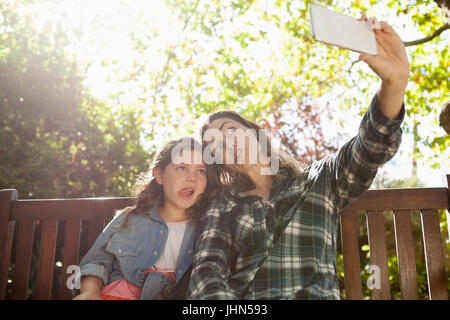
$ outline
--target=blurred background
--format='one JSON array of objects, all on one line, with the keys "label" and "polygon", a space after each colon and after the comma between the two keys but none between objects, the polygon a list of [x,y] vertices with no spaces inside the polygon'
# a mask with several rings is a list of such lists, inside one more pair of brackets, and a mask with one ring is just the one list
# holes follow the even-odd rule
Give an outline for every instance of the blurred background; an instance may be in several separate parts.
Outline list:
[{"label": "blurred background", "polygon": [[[357,132],[360,120],[380,84],[379,79],[364,62],[356,62],[359,54],[314,41],[311,34],[307,1],[277,0],[165,0],[128,1],[108,0],[83,1],[77,0],[0,0],[0,189],[11,188],[18,190],[20,199],[116,196],[129,196],[138,173],[148,169],[156,149],[174,137],[195,134],[208,113],[223,109],[234,110],[274,133],[272,139],[306,164],[334,152]],[[439,114],[445,102],[450,100],[450,31],[445,30],[430,39],[406,46],[411,68],[411,75],[405,98],[407,116],[402,126],[404,133],[402,146],[394,159],[381,168],[372,188],[401,187],[446,187],[445,173],[450,173],[450,137],[439,125]],[[449,1],[338,0],[314,2],[357,18],[362,12],[388,22],[405,42],[424,39],[449,23],[443,5]],[[367,236],[362,221],[361,238],[361,258],[368,264]],[[395,253],[389,262],[392,269],[392,286],[397,285]],[[426,279],[422,280],[421,295],[426,296]],[[446,233],[447,223],[443,212],[441,228]],[[423,250],[418,249],[417,259],[423,259]],[[387,248],[395,252],[393,239]],[[446,262],[450,260],[447,240]],[[424,278],[425,265],[418,275]]]}]

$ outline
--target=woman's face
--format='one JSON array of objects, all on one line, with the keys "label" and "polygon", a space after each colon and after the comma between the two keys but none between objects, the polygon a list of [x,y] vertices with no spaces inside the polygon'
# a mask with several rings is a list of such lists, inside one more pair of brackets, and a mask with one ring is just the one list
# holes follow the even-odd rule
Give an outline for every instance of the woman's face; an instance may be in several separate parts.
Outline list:
[{"label": "woman's face", "polygon": [[[204,135],[204,142],[208,143],[212,143],[211,152],[215,157],[218,152],[218,157],[222,157],[223,163],[234,170],[245,172],[252,166],[258,164],[259,150],[259,144],[256,136],[258,133],[253,129],[251,129],[239,122],[230,118],[222,117],[224,118],[218,118],[211,122],[208,129],[217,130]],[[219,132],[221,134],[215,134]]]},{"label": "woman's face", "polygon": [[163,172],[158,168],[155,169],[154,174],[158,183],[162,185],[164,192],[164,204],[167,205],[174,206],[181,209],[186,209],[194,205],[198,198],[205,190],[207,183],[206,169],[205,165],[193,160],[202,159],[202,151],[184,151],[190,153],[186,156],[182,155],[182,162],[176,161],[176,163],[171,161],[166,167]]}]

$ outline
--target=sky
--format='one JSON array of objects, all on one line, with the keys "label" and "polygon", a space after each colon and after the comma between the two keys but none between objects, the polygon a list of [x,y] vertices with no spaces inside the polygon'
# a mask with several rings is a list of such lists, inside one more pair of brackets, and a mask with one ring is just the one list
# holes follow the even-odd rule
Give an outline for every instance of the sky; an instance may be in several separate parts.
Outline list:
[{"label": "sky", "polygon": [[[132,1],[127,2],[127,14],[120,10],[122,1],[110,0],[83,1],[78,0],[66,0],[60,1],[58,14],[64,18],[64,22],[79,29],[82,36],[69,46],[69,50],[78,57],[80,61],[87,61],[91,63],[87,69],[85,85],[89,87],[93,95],[100,98],[107,98],[109,94],[123,90],[130,93],[121,97],[123,104],[133,103],[138,89],[133,87],[125,88],[126,84],[118,80],[126,75],[133,62],[133,44],[128,36],[132,32],[148,32],[152,39],[151,51],[146,52],[148,61],[156,68],[164,64],[167,59],[163,49],[182,36],[182,24],[172,18],[163,1],[158,0]],[[410,176],[412,168],[410,154],[412,147],[412,136],[404,135],[400,150],[392,160],[381,169],[391,178],[405,178]],[[407,16],[397,18],[393,11],[388,11],[381,4],[373,6],[370,11],[366,13],[369,17],[375,15],[380,20],[388,21],[396,30],[404,41],[414,40],[423,36],[411,27],[411,23]],[[445,173],[450,173],[450,162],[443,163],[440,170],[433,170],[419,159],[418,164],[418,175],[427,187],[446,186]],[[355,110],[337,113],[335,120],[343,122],[346,133],[351,136],[357,133],[360,117]],[[54,13],[49,11],[48,4],[38,4],[33,8],[29,8],[30,12],[35,15],[38,28],[43,28],[46,20],[54,18]],[[331,137],[340,130],[335,123],[322,123],[325,128],[324,132]],[[354,65],[355,73],[350,73],[349,77],[356,77],[358,68],[362,68],[365,72],[371,72],[367,65],[361,62]],[[330,92],[318,99],[319,103],[325,103],[333,98],[333,92]],[[264,48],[255,47],[253,51],[264,59]],[[102,60],[114,62],[112,66],[105,67],[101,64]],[[179,98],[175,93],[169,97],[175,105]],[[350,6],[350,0],[341,0],[343,7]],[[143,21],[143,16],[149,25],[137,25],[137,21]],[[361,94],[356,87],[352,93],[349,89],[349,94]],[[425,126],[420,129],[425,132],[434,128]],[[368,84],[375,89],[367,94],[375,94],[377,86]],[[440,36],[446,37],[450,41],[449,32]],[[359,54],[353,52],[355,61]],[[90,29],[95,22],[95,28]]]}]

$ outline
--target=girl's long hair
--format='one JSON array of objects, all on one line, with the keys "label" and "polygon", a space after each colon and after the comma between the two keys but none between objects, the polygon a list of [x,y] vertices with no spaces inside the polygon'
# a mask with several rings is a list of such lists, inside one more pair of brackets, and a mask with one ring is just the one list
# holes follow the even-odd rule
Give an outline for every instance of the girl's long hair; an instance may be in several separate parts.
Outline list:
[{"label": "girl's long hair", "polygon": [[[162,205],[164,202],[164,193],[162,185],[158,184],[153,174],[153,170],[157,168],[163,173],[167,166],[172,160],[171,155],[173,150],[176,146],[190,144],[190,150],[202,150],[203,155],[203,150],[202,145],[193,138],[188,137],[178,139],[169,141],[156,155],[153,161],[151,168],[146,172],[139,175],[134,186],[134,192],[136,197],[134,205],[125,208],[117,212],[116,217],[124,213],[125,216],[120,226],[121,229],[126,228],[130,216],[134,214],[147,214],[156,205]],[[199,221],[200,217],[205,211],[214,197],[221,192],[220,183],[218,176],[218,170],[213,167],[214,165],[206,165],[207,184],[205,190],[197,199],[194,205],[187,209],[187,213],[190,218],[190,223],[195,224]]]},{"label": "girl's long hair", "polygon": [[[261,136],[266,134],[257,124],[242,117],[237,113],[233,111],[219,111],[209,115],[207,121],[201,128],[201,138],[205,148],[205,141],[203,141],[204,134],[209,128],[211,123],[215,120],[221,118],[226,118],[234,120],[248,128],[257,132],[257,141],[261,144],[262,149],[266,151],[268,156],[271,157],[271,153],[272,149],[270,140],[266,137]],[[255,188],[255,185],[251,178],[246,174],[232,169],[224,164],[218,164],[213,168],[215,168],[223,186],[232,186],[241,191],[247,191]],[[295,158],[280,150],[278,154],[279,162],[279,168],[284,167],[288,168],[293,176],[297,176],[301,174],[302,168],[299,162]],[[266,146],[262,145],[261,140],[266,141]]]}]

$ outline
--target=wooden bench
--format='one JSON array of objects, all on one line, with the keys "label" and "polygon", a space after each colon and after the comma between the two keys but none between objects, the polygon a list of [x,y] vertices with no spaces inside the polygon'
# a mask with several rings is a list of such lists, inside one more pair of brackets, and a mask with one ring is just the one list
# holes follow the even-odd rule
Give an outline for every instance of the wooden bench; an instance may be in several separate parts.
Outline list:
[{"label": "wooden bench", "polygon": [[[34,261],[37,272],[33,275],[35,285],[33,299],[71,299],[72,295],[66,285],[66,280],[72,274],[64,272],[71,265],[77,265],[116,210],[129,205],[131,198],[94,198],[70,199],[19,200],[17,191],[12,189],[0,190],[0,299],[5,299],[8,285],[11,289],[10,299],[29,299],[30,267],[32,263],[32,249],[39,238],[38,261]],[[418,293],[415,254],[411,220],[411,210],[420,210],[429,295],[430,299],[448,299],[447,278],[443,250],[438,209],[445,209],[449,219],[449,188],[408,188],[398,189],[369,190],[342,211],[340,217],[341,244],[344,262],[345,299],[363,299],[358,233],[358,215],[362,211],[366,213],[371,264],[380,267],[380,287],[373,289],[373,299],[391,299],[385,240],[384,211],[389,210],[394,213],[395,237],[402,299],[418,299]],[[59,267],[55,261],[57,242],[61,248],[59,253],[60,259]],[[447,175],[447,181],[450,186],[450,175]],[[55,290],[54,282],[60,283]],[[34,231],[40,229],[39,235]]]}]

